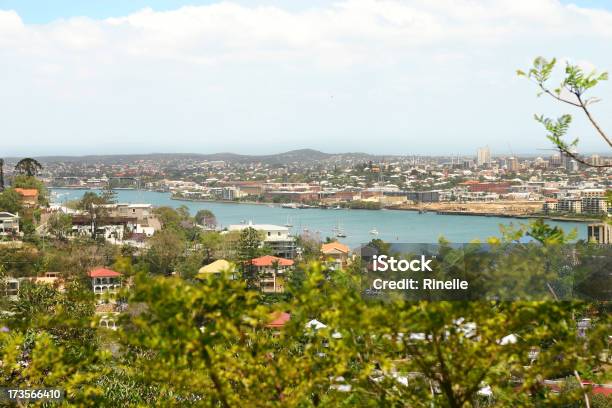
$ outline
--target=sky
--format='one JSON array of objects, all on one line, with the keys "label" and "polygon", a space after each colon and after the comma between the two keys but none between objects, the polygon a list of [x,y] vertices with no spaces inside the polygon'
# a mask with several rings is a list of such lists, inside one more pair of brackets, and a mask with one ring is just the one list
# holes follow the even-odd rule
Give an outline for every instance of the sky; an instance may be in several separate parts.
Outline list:
[{"label": "sky", "polygon": [[[528,67],[535,56],[542,55],[576,63],[588,69],[612,70],[612,0],[363,0],[311,1],[277,0],[187,1],[171,0],[55,0],[52,7],[40,7],[40,0],[0,0],[0,156],[21,156],[169,152],[266,154],[301,148],[312,148],[328,152],[356,151],[381,154],[474,154],[478,147],[489,146],[494,154],[549,153],[545,133],[533,119],[534,112],[552,116],[568,113],[575,114],[570,136],[580,138],[580,152],[610,152],[579,112],[543,97],[538,98],[533,84],[516,76],[515,69]],[[603,100],[592,109],[604,128],[612,129],[612,85],[604,82],[592,93]]]}]

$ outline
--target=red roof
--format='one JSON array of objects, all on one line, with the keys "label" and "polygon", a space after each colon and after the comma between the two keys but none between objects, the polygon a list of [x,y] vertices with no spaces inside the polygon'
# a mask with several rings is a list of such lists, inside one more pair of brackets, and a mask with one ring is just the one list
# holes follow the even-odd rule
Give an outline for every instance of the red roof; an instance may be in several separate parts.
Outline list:
[{"label": "red roof", "polygon": [[121,276],[121,274],[115,271],[109,269],[103,268],[97,268],[89,272],[89,276],[93,278],[98,277],[117,277]]},{"label": "red roof", "polygon": [[283,312],[275,312],[270,315],[271,321],[265,326],[268,328],[278,328],[282,327],[289,321],[291,316],[289,313]]},{"label": "red roof", "polygon": [[251,263],[256,266],[272,266],[276,261],[279,266],[290,266],[294,264],[293,260],[281,258],[269,255],[268,255],[257,258],[253,259],[252,258]]}]

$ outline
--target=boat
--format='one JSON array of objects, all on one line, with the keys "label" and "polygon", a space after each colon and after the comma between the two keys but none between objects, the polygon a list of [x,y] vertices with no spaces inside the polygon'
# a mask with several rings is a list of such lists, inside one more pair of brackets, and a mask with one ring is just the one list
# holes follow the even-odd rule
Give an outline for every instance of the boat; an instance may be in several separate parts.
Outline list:
[{"label": "boat", "polygon": [[339,222],[332,230],[335,232],[335,236],[339,238],[346,238],[347,235],[345,233],[343,229],[343,227],[342,229]]},{"label": "boat", "polygon": [[296,203],[283,203],[285,204],[281,204],[281,208],[295,209],[299,207],[297,205]]},{"label": "boat", "polygon": [[290,217],[287,217],[287,221],[285,225],[285,227],[291,228],[292,226],[293,228],[293,223],[292,225]]},{"label": "boat", "polygon": [[369,231],[370,235],[379,235],[379,233],[376,228],[373,228],[373,229]]}]

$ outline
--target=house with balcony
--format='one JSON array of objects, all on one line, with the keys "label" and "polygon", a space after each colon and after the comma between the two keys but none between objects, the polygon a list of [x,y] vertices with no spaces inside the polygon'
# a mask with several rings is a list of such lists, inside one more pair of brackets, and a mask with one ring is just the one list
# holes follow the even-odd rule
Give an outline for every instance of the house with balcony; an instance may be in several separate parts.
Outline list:
[{"label": "house with balcony", "polygon": [[293,260],[268,255],[252,259],[250,263],[254,266],[259,282],[260,290],[265,293],[283,293],[285,289],[285,281],[287,272],[290,271],[294,264]]},{"label": "house with balcony", "polygon": [[248,223],[232,225],[228,226],[228,231],[241,231],[248,228],[252,228],[261,233],[263,237],[263,242],[272,252],[276,256],[281,258],[294,259],[296,255],[296,240],[294,236],[290,235],[290,230],[288,227],[269,224],[254,224],[251,222]]},{"label": "house with balcony", "polygon": [[96,268],[89,272],[89,276],[91,279],[92,289],[96,295],[109,294],[116,294],[121,288],[121,280],[122,276],[121,273],[105,268]]},{"label": "house with balcony", "polygon": [[37,189],[33,189],[15,188],[14,190],[21,196],[21,200],[23,205],[27,207],[34,207],[38,205],[38,201],[39,193]]},{"label": "house with balcony", "polygon": [[322,245],[321,250],[322,255],[324,264],[330,268],[335,270],[339,269],[343,269],[347,267],[349,259],[349,254],[350,250],[348,246],[340,243],[336,241],[328,243]]},{"label": "house with balcony", "polygon": [[0,235],[16,235],[20,233],[19,224],[19,218],[18,214],[14,214],[7,212],[0,212]]}]

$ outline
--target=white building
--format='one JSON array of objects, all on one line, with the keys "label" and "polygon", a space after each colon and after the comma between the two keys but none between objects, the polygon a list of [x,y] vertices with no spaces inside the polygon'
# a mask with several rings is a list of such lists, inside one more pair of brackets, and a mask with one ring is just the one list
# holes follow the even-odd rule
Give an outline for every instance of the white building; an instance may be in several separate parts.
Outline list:
[{"label": "white building", "polygon": [[283,258],[291,259],[295,258],[296,248],[295,237],[291,236],[288,227],[280,226],[269,224],[254,224],[250,222],[247,224],[237,224],[228,226],[228,231],[241,231],[248,228],[252,228],[263,233],[264,240],[264,244],[270,247],[276,256]]},{"label": "white building", "polygon": [[19,229],[19,217],[17,214],[13,214],[8,212],[0,212],[0,235],[18,234],[20,230]]}]

